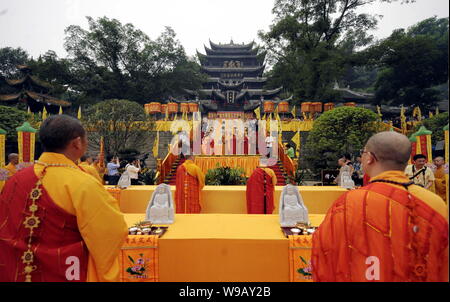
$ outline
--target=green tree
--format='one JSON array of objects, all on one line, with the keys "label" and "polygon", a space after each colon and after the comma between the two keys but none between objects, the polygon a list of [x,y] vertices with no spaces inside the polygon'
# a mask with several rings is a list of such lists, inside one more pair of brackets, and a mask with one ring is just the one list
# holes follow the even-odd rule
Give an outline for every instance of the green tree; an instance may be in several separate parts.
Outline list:
[{"label": "green tree", "polygon": [[30,59],[28,53],[20,47],[18,48],[7,47],[3,48],[0,48],[0,76],[8,78],[13,78],[18,77],[20,73],[18,69],[17,70],[17,65],[22,65],[28,63]]},{"label": "green tree", "polygon": [[273,70],[268,74],[274,77],[268,84],[272,86],[281,85],[293,93],[295,97],[303,99],[321,100],[326,99],[332,100],[339,98],[339,94],[333,90],[334,81],[338,80],[344,72],[347,64],[347,57],[358,48],[367,45],[373,38],[366,33],[369,29],[374,29],[377,24],[377,17],[357,12],[360,7],[377,2],[390,2],[390,0],[351,0],[276,0],[273,10],[275,21],[268,32],[260,32],[259,35],[269,53],[269,61],[274,65]]},{"label": "green tree", "polygon": [[137,103],[132,101],[131,100],[108,100],[100,102],[88,108],[85,115],[84,123],[89,132],[89,141],[91,145],[99,146],[100,142],[100,137],[104,138],[105,153],[109,155],[118,154],[120,150],[129,149],[143,150],[145,145],[145,141],[148,136],[148,130],[152,130],[153,124],[145,113],[143,107]]},{"label": "green tree", "polygon": [[443,128],[447,125],[449,121],[449,117],[448,112],[444,112],[427,119],[423,120],[421,123],[417,124],[414,130],[414,132],[418,131],[421,126],[425,126],[428,130],[432,131],[432,144],[434,145],[439,141],[445,140],[444,139],[444,133]]},{"label": "green tree", "polygon": [[337,166],[337,161],[344,153],[355,154],[363,147],[368,138],[378,131],[377,121],[377,115],[370,110],[358,107],[340,107],[323,113],[314,123],[313,127],[308,136],[305,148],[304,164],[317,171],[323,169]]},{"label": "green tree", "polygon": [[439,99],[440,91],[432,87],[448,82],[448,18],[438,19],[434,17],[420,22],[407,30],[401,29],[396,30],[387,38],[354,56],[358,60],[367,66],[374,66],[380,69],[375,85],[377,103],[397,105],[420,105],[426,109],[430,109]]},{"label": "green tree", "polygon": [[6,131],[7,133],[6,139],[10,142],[17,142],[17,133],[16,128],[22,125],[26,121],[30,120],[31,116],[26,112],[13,107],[5,106],[0,106],[0,128]]},{"label": "green tree", "polygon": [[69,26],[66,30],[65,47],[74,63],[73,71],[79,81],[72,89],[83,94],[84,103],[92,102],[101,99],[128,99],[143,103],[148,102],[149,98],[163,98],[169,95],[175,95],[180,88],[174,83],[181,78],[186,79],[180,84],[187,84],[190,89],[199,87],[198,73],[182,71],[193,67],[191,63],[187,58],[183,47],[177,39],[174,30],[168,26],[154,42],[146,34],[129,23],[123,24],[115,19],[110,19],[106,17],[95,19],[87,17],[89,29],[87,30],[75,25]]}]

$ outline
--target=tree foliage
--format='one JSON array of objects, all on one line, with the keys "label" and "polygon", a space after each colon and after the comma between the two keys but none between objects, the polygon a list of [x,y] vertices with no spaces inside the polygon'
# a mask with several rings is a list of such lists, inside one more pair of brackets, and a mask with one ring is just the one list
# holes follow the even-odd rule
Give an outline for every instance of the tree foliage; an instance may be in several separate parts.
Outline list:
[{"label": "tree foliage", "polygon": [[434,17],[420,22],[407,30],[401,29],[396,30],[387,38],[354,56],[356,60],[365,65],[375,66],[380,69],[375,85],[377,103],[397,105],[420,105],[428,109],[437,102],[440,92],[432,87],[448,82],[448,18],[438,19]]},{"label": "tree foliage", "polygon": [[337,161],[344,153],[355,154],[360,150],[371,135],[378,131],[378,127],[376,123],[377,115],[370,110],[358,107],[338,107],[338,108],[325,112],[315,121],[312,129],[309,134],[305,148],[305,153],[304,162],[311,168],[318,170],[337,166]]},{"label": "tree foliage", "polygon": [[7,106],[0,106],[0,128],[7,132],[6,139],[9,141],[17,142],[17,133],[16,128],[21,126],[24,122],[30,120],[31,116],[25,112],[16,108]]},{"label": "tree foliage", "polygon": [[444,112],[436,115],[430,118],[424,120],[420,123],[416,125],[414,131],[418,131],[421,126],[425,126],[428,130],[432,131],[432,144],[434,145],[439,141],[445,140],[444,139],[444,133],[443,129],[449,122],[449,117],[448,112]]},{"label": "tree foliage", "polygon": [[319,100],[328,99],[336,99],[340,96],[333,89],[334,81],[338,80],[342,75],[348,62],[346,58],[356,49],[366,45],[372,41],[372,36],[367,34],[367,30],[374,29],[378,21],[376,16],[357,12],[360,7],[377,2],[376,0],[276,0],[273,10],[275,21],[268,32],[260,32],[259,34],[270,54],[271,62],[275,63],[271,74],[273,78],[269,85],[282,85],[293,93],[298,98],[315,99]]},{"label": "tree foliage", "polygon": [[90,107],[86,112],[86,117],[84,123],[89,131],[89,140],[92,145],[99,146],[100,142],[100,137],[104,137],[105,153],[109,155],[118,154],[120,150],[127,149],[136,149],[141,150],[145,143],[145,139],[148,138],[148,130],[151,130],[153,125],[149,120],[141,105],[131,101],[125,100],[107,100],[96,104]]},{"label": "tree foliage", "polygon": [[144,103],[151,98],[157,98],[162,99],[180,92],[182,88],[197,88],[201,82],[194,62],[187,58],[183,47],[177,39],[174,31],[169,26],[154,42],[146,34],[129,23],[123,24],[115,19],[104,18],[95,19],[87,17],[89,26],[87,30],[75,25],[69,26],[66,30],[65,47],[73,63],[73,71],[77,76],[78,81],[74,82],[74,89],[82,93],[86,100],[111,99],[128,99]]}]

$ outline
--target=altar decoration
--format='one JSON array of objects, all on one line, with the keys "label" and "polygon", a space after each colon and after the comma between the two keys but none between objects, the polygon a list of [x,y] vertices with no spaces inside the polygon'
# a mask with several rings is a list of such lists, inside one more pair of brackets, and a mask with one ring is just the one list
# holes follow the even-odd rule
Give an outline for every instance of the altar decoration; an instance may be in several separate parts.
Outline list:
[{"label": "altar decoration", "polygon": [[289,241],[289,264],[290,276],[289,278],[290,282],[313,282],[312,271],[311,259],[312,249],[312,235],[291,235],[288,237]]},{"label": "altar decoration", "polygon": [[35,147],[35,137],[37,130],[32,127],[28,122],[24,122],[24,124],[16,129],[18,133],[18,143],[19,159],[19,163],[34,163]]},{"label": "altar decoration", "polygon": [[159,282],[159,258],[158,235],[129,235],[122,246],[120,254],[120,265],[121,269],[120,274],[120,278],[121,282]]},{"label": "altar decoration", "polygon": [[259,164],[260,156],[258,155],[254,155],[242,156],[236,155],[238,156],[196,156],[194,160],[195,164],[201,169],[204,174],[206,174],[208,170],[217,168],[217,165],[224,167],[238,168],[242,168],[245,172],[245,176],[249,177]]}]

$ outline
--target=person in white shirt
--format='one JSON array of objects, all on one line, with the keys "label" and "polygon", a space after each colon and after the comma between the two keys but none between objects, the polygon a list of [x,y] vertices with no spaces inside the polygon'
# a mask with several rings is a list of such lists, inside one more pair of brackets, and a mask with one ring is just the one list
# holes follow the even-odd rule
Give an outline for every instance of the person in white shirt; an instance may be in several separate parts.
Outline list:
[{"label": "person in white shirt", "polygon": [[141,169],[140,162],[139,160],[135,159],[131,164],[127,164],[125,169],[128,173],[130,177],[131,183],[131,185],[138,185],[138,174]]}]

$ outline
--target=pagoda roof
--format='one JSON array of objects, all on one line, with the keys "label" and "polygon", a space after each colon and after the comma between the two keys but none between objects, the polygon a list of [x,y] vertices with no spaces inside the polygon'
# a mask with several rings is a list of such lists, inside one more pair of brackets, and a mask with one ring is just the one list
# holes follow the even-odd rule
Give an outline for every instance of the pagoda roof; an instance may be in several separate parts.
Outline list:
[{"label": "pagoda roof", "polygon": [[209,42],[212,50],[228,50],[232,49],[241,50],[251,50],[254,44],[254,41],[251,42],[247,44],[234,44],[233,40],[231,40],[229,44],[219,44],[213,43],[210,39]]},{"label": "pagoda roof", "polygon": [[[268,80],[267,79],[266,77],[245,77],[240,80],[241,81],[248,83],[264,83]],[[219,77],[208,77],[206,82],[209,83],[213,83],[217,82],[221,80]]]},{"label": "pagoda roof", "polygon": [[46,103],[50,105],[52,105],[66,107],[70,106],[71,104],[70,102],[49,96],[50,95],[42,94],[38,93],[27,90],[16,94],[12,94],[0,95],[0,101],[18,101],[22,98],[27,96],[28,97],[36,101],[37,102]]},{"label": "pagoda roof", "polygon": [[212,55],[225,56],[227,57],[232,54],[252,55],[257,55],[258,53],[259,47],[256,47],[252,49],[241,49],[237,48],[219,49],[213,49],[209,48],[206,46],[204,46],[205,51],[208,56]]},{"label": "pagoda roof", "polygon": [[52,88],[50,87],[52,86],[48,83],[39,79],[36,77],[29,74],[27,74],[27,75],[20,79],[13,80],[5,79],[7,83],[9,85],[14,87],[19,86],[28,81],[29,81],[37,86],[48,89]]},{"label": "pagoda roof", "polygon": [[202,69],[209,72],[248,72],[263,71],[265,67],[265,65],[260,65],[262,66],[250,67],[243,67],[233,68],[215,67],[211,67],[201,66]]}]

